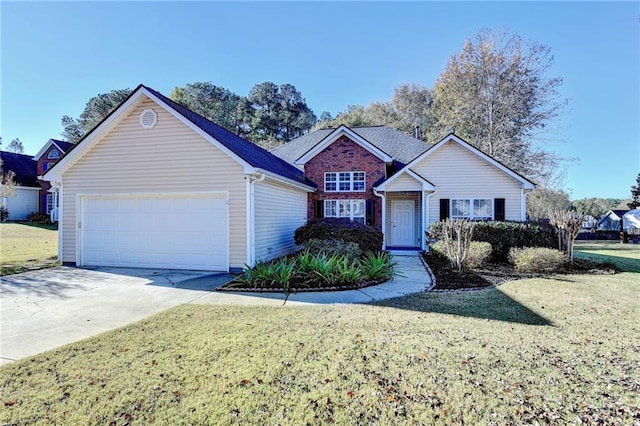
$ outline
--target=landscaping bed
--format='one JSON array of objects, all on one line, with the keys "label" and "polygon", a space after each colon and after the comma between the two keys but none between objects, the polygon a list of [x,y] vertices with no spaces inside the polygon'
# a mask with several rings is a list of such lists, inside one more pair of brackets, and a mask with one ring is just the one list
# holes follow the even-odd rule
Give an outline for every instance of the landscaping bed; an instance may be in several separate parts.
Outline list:
[{"label": "landscaping bed", "polygon": [[433,290],[481,289],[498,285],[504,282],[528,278],[548,278],[558,274],[568,275],[577,274],[606,275],[616,274],[617,270],[615,266],[609,263],[603,263],[579,259],[569,262],[552,272],[538,273],[526,273],[517,271],[513,265],[508,263],[485,263],[481,267],[464,269],[460,272],[453,270],[447,259],[432,253],[422,253],[423,258],[432,271],[436,279],[436,285]]}]

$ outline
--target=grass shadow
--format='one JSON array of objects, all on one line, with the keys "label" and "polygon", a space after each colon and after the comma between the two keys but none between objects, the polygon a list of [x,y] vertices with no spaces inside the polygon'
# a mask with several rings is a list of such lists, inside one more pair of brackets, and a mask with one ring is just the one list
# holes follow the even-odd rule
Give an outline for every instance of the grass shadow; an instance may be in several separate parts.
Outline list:
[{"label": "grass shadow", "polygon": [[382,300],[370,303],[371,305],[389,307],[426,313],[438,313],[489,320],[493,320],[537,326],[554,326],[553,322],[521,304],[504,293],[498,287],[484,290],[472,291],[456,291],[420,293],[392,299]]}]

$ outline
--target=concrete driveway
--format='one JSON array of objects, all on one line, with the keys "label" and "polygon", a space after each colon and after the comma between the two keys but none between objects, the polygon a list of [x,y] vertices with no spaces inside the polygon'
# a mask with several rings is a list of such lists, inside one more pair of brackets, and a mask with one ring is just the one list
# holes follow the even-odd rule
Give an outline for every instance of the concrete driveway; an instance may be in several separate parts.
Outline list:
[{"label": "concrete driveway", "polygon": [[190,302],[209,293],[219,285],[229,281],[231,276],[227,274],[213,275],[209,272],[103,268],[96,270],[62,267],[57,267],[8,276],[0,278],[0,364],[28,356],[134,322],[177,305]]},{"label": "concrete driveway", "polygon": [[[282,306],[286,296],[281,293],[250,293],[216,292],[215,288],[231,280],[230,274],[212,274],[208,272],[121,268],[105,268],[87,269],[64,267],[57,267],[13,275],[0,278],[0,365],[123,326],[184,303],[227,305],[261,305]],[[315,304],[364,303],[424,291],[430,288],[432,280],[418,256],[399,256],[395,258],[400,275],[386,283],[357,290],[330,292],[315,292],[291,294],[286,301],[287,306]]]}]

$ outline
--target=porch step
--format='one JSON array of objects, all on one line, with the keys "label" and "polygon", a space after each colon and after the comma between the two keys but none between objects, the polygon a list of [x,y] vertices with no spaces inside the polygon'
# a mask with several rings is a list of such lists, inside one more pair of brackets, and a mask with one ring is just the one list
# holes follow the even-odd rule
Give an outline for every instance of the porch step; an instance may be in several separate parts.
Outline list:
[{"label": "porch step", "polygon": [[399,250],[389,249],[388,251],[391,255],[396,256],[416,256],[420,254],[421,250],[417,249],[413,250]]}]

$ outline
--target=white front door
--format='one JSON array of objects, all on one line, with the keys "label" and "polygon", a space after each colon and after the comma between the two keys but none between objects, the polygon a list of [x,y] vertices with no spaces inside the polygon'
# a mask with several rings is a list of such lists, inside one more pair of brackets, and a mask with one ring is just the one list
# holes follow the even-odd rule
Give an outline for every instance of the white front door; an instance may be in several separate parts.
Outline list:
[{"label": "white front door", "polygon": [[415,200],[392,200],[391,204],[392,216],[390,245],[395,246],[413,247],[417,245],[415,234]]}]

